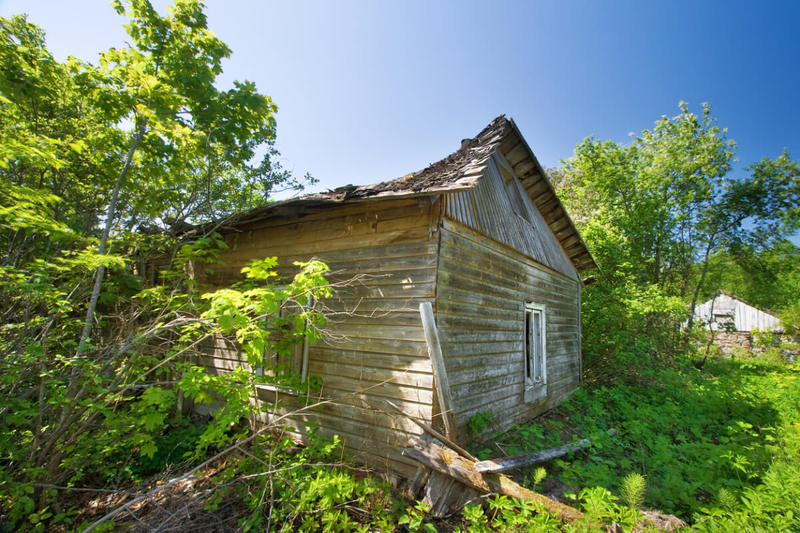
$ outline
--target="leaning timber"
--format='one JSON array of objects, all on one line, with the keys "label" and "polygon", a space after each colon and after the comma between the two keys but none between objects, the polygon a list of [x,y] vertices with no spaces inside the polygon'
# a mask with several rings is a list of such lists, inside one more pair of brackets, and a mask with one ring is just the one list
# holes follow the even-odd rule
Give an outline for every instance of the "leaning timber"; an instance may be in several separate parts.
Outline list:
[{"label": "leaning timber", "polygon": [[480,493],[497,493],[523,500],[530,500],[538,503],[549,512],[568,522],[583,520],[584,514],[578,510],[520,486],[505,475],[490,472],[482,473],[476,469],[476,463],[459,455],[436,439],[426,435],[418,437],[412,437],[402,453],[433,471],[429,480],[423,501],[428,504],[434,517],[442,517],[457,511],[472,498]]}]

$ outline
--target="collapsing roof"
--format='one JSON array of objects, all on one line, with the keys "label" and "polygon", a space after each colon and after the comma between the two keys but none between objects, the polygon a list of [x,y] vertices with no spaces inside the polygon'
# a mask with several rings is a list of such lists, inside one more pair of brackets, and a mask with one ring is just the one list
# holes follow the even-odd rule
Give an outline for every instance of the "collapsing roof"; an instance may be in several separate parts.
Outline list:
[{"label": "collapsing roof", "polygon": [[355,186],[348,185],[325,192],[302,195],[296,198],[277,202],[232,216],[223,226],[232,227],[258,220],[300,211],[315,212],[333,204],[368,201],[382,199],[430,195],[468,190],[476,186],[484,171],[493,152],[498,151],[507,161],[577,271],[581,272],[597,268],[595,263],[586,245],[556,194],[554,189],[538,161],[513,121],[502,115],[494,120],[474,138],[464,140],[460,149],[443,159],[421,170],[399,178],[370,185]]}]

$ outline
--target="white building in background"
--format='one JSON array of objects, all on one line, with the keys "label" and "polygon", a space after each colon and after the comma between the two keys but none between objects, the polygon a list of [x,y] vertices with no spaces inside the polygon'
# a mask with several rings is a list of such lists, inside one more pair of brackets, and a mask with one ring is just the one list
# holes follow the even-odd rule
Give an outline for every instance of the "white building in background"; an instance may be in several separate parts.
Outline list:
[{"label": "white building in background", "polygon": [[755,330],[762,331],[782,331],[781,321],[775,315],[752,306],[738,298],[720,290],[714,298],[696,307],[694,315],[696,322],[705,324],[707,328],[716,331],[750,332]]}]

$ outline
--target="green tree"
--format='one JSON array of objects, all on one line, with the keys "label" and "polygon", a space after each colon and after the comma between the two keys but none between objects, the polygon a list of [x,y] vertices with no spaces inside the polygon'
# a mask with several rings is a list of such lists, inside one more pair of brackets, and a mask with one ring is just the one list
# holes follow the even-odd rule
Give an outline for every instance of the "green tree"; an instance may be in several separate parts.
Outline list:
[{"label": "green tree", "polygon": [[[222,245],[209,226],[193,226],[266,202],[272,190],[301,184],[275,163],[275,104],[248,82],[236,82],[225,91],[216,85],[229,49],[208,30],[200,1],[178,0],[166,16],[158,13],[147,0],[114,3],[116,10],[128,16],[129,46],[104,52],[96,66],[72,57],[58,63],[46,49],[44,32],[21,17],[0,20],[0,241],[0,455],[0,502],[12,506],[15,520],[57,502],[51,490],[32,483],[70,484],[89,476],[116,476],[130,453],[153,454],[153,439],[173,415],[178,380],[186,390],[197,389],[178,360],[191,349],[176,341],[199,334],[185,329],[213,324],[216,315],[201,315],[210,306],[182,269],[190,261],[212,260]],[[164,270],[158,287],[148,286],[145,274],[156,261],[168,268],[175,258],[172,277]],[[300,295],[268,289],[276,309]],[[311,291],[308,280],[322,280],[308,273],[297,281],[297,291]]]},{"label": "green tree", "polygon": [[[762,249],[797,229],[800,198],[800,168],[785,152],[773,160],[765,159],[748,167],[744,177],[730,177],[736,145],[712,116],[709,105],[704,105],[700,115],[691,112],[686,104],[681,102],[679,115],[659,119],[652,129],[641,132],[628,145],[588,138],[576,147],[574,156],[551,174],[560,197],[572,213],[600,268],[599,283],[588,288],[584,302],[585,331],[587,351],[599,346],[604,360],[637,337],[638,347],[622,350],[626,353],[641,351],[644,340],[657,341],[646,350],[669,352],[676,343],[681,322],[691,317],[698,298],[706,285],[713,257],[722,251],[749,246]],[[689,303],[689,311],[677,312],[682,302]]]},{"label": "green tree", "polygon": [[578,214],[578,225],[594,235],[593,250],[602,270],[615,271],[627,263],[634,264],[637,282],[658,284],[684,296],[690,292],[689,267],[722,247],[744,242],[759,243],[782,237],[797,228],[800,197],[799,167],[785,152],[774,160],[765,159],[748,167],[749,176],[734,178],[729,176],[736,146],[712,116],[708,105],[704,105],[700,116],[690,112],[686,104],[681,102],[679,115],[659,119],[652,130],[645,130],[628,145],[588,138],[576,148],[575,155],[552,175],[559,192],[570,211]]},{"label": "green tree", "polygon": [[755,306],[774,311],[781,311],[789,309],[797,303],[797,296],[800,292],[800,248],[786,240],[777,240],[768,247],[755,247],[744,242],[716,254],[711,259],[707,286],[701,295],[702,299],[710,298],[714,291],[708,287],[723,289],[744,299]]}]

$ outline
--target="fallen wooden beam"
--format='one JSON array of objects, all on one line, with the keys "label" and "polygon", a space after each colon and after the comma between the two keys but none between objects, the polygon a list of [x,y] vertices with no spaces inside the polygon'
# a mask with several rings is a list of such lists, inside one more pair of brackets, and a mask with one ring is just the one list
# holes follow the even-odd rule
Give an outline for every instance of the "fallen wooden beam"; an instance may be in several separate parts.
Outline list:
[{"label": "fallen wooden beam", "polygon": [[[589,439],[583,439],[578,441],[566,444],[556,447],[526,454],[491,460],[482,461],[475,463],[475,469],[479,472],[483,473],[488,472],[500,472],[548,461],[568,454],[574,451],[589,447],[591,443]],[[612,429],[607,431],[610,436],[616,435],[616,430]]]},{"label": "fallen wooden beam", "polygon": [[[481,473],[476,470],[474,461],[469,460],[443,445],[440,441],[426,435],[411,437],[403,454],[418,461],[423,465],[449,477],[463,485],[483,493],[497,493],[521,499],[538,502],[548,511],[566,521],[571,522],[582,520],[585,516],[578,510],[522,487],[506,476],[493,472]],[[437,506],[437,516],[443,516],[452,510],[444,502]],[[458,493],[449,486],[446,491],[452,495],[451,502],[459,502]]]}]

